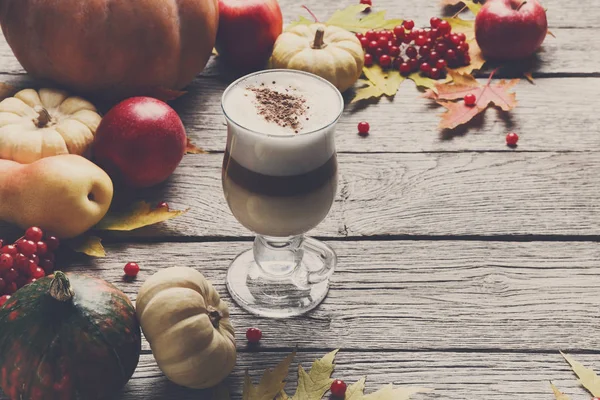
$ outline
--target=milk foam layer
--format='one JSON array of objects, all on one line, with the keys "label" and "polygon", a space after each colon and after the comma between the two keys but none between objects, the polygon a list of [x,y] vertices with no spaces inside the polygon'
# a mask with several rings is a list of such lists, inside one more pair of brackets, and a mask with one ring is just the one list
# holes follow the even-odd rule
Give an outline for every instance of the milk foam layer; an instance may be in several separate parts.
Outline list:
[{"label": "milk foam layer", "polygon": [[[274,176],[298,175],[314,170],[327,162],[335,152],[334,137],[335,123],[340,116],[343,105],[343,100],[338,90],[331,84],[313,75],[291,70],[272,70],[248,76],[234,83],[226,91],[223,97],[223,108],[228,120],[228,133],[227,148],[234,159],[244,167],[258,173]],[[297,135],[292,127],[283,127],[274,122],[270,122],[260,115],[254,102],[255,95],[251,87],[266,87],[270,89],[285,92],[285,88],[292,93],[303,96],[306,100],[306,114]]]}]

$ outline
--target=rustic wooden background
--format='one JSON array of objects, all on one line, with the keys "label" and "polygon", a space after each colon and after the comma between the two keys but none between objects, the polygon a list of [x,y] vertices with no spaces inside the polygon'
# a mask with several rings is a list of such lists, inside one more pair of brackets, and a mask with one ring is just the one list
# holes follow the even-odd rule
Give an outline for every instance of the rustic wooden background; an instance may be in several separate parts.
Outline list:
[{"label": "rustic wooden background", "polygon": [[[433,109],[408,80],[393,101],[384,99],[367,107],[349,105],[338,127],[337,140],[341,172],[340,192],[330,215],[312,234],[330,242],[340,257],[327,301],[305,317],[286,320],[267,320],[248,315],[230,302],[238,337],[239,364],[227,382],[235,399],[241,399],[242,376],[246,368],[256,380],[264,368],[273,366],[297,345],[297,361],[305,365],[333,348],[341,348],[336,376],[349,382],[368,375],[368,392],[388,383],[435,387],[435,393],[416,397],[423,399],[551,399],[550,379],[576,400],[589,398],[558,353],[559,349],[576,355],[577,359],[590,366],[600,366],[599,338],[600,228],[598,197],[600,193],[600,123],[597,110],[600,81],[599,1],[572,4],[559,0],[544,0],[554,38],[549,36],[533,67],[535,86],[523,80],[517,87],[519,106],[509,116],[491,110],[465,130],[442,135],[437,129],[439,109]],[[169,183],[143,194],[150,201],[167,201],[174,207],[191,209],[186,215],[159,227],[107,239],[108,258],[95,261],[82,259],[69,269],[97,274],[123,289],[133,300],[143,280],[161,268],[177,265],[196,267],[212,280],[224,298],[230,299],[223,284],[228,264],[237,253],[251,245],[251,236],[231,215],[221,194],[220,169],[226,134],[219,102],[221,93],[234,77],[216,62],[212,63],[175,104],[194,143],[208,150],[208,154],[188,155]],[[209,398],[209,393],[180,389],[166,380],[154,362],[149,346],[145,342],[139,368],[119,399],[154,399],[195,400]],[[412,18],[421,26],[433,15],[451,15],[456,9],[442,9],[436,0],[373,0],[377,9],[387,9],[392,17]],[[0,42],[0,80],[23,87],[32,84],[2,38]],[[351,1],[303,1],[322,19]],[[247,348],[243,332],[252,325],[263,330],[265,337],[257,350]],[[129,261],[138,261],[143,268],[138,279],[130,284],[122,281],[122,266]],[[296,0],[280,0],[286,22],[304,12]],[[508,131],[517,131],[522,138],[514,151],[503,145]],[[371,122],[371,135],[365,139],[356,134],[356,124],[363,119]]]}]

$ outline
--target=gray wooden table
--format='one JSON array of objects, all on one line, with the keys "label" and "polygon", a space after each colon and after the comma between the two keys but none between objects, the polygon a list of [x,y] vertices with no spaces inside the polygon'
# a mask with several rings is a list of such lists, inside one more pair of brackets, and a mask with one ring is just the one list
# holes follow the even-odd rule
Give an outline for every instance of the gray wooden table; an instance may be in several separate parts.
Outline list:
[{"label": "gray wooden table", "polygon": [[[301,318],[271,321],[246,314],[231,301],[224,286],[227,265],[238,252],[250,246],[251,234],[236,222],[223,199],[219,174],[226,134],[218,100],[231,79],[214,61],[190,87],[188,95],[174,102],[194,143],[208,150],[208,154],[188,155],[168,184],[144,194],[148,201],[165,201],[178,208],[191,207],[186,215],[163,225],[124,236],[114,236],[107,241],[108,258],[95,261],[81,260],[67,269],[95,274],[117,285],[134,299],[143,280],[161,268],[177,265],[192,266],[203,272],[230,303],[238,337],[238,365],[227,382],[235,399],[241,398],[242,376],[247,368],[256,379],[265,368],[274,365],[295,346],[299,346],[297,360],[307,366],[313,359],[339,347],[337,377],[351,382],[367,374],[369,389],[389,382],[436,388],[434,393],[417,398],[550,400],[550,379],[575,399],[588,399],[557,350],[570,352],[587,365],[600,367],[599,337],[600,235],[600,141],[598,107],[600,88],[600,2],[591,0],[574,5],[560,0],[544,0],[554,38],[548,38],[534,70],[535,86],[523,80],[517,87],[519,106],[508,116],[490,110],[467,131],[451,137],[441,135],[437,128],[439,110],[433,110],[408,81],[394,100],[363,107],[347,106],[337,132],[341,179],[339,194],[329,217],[312,234],[326,240],[338,251],[339,263],[328,299],[313,312]],[[208,399],[208,393],[181,389],[167,382],[156,365],[146,342],[138,369],[120,399]],[[387,9],[393,17],[412,17],[418,25],[443,12],[436,0],[374,0],[376,7]],[[0,43],[0,80],[23,87],[32,84],[2,39]],[[350,3],[346,1],[304,1],[321,19]],[[261,328],[265,335],[258,350],[247,349],[243,332],[252,326]],[[138,280],[128,283],[122,281],[122,266],[129,261],[138,261],[143,268]],[[286,22],[303,12],[296,0],[280,0]],[[517,131],[521,137],[518,149],[512,151],[503,144],[508,131]],[[369,120],[372,134],[364,140],[355,133],[358,121]]]}]

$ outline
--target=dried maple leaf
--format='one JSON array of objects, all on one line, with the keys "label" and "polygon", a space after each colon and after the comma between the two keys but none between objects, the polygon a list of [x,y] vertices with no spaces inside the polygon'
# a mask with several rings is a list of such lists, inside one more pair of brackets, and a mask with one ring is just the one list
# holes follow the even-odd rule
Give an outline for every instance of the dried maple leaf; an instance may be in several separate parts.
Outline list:
[{"label": "dried maple leaf", "polygon": [[101,243],[102,239],[96,236],[89,236],[85,237],[79,237],[68,241],[68,244],[74,251],[88,255],[88,256],[100,258],[106,257],[106,253],[104,248]]},{"label": "dried maple leaf", "polygon": [[591,369],[587,368],[580,363],[575,360],[571,357],[561,352],[561,354],[564,358],[570,365],[573,371],[579,378],[579,383],[583,386],[594,396],[600,396],[600,377]]},{"label": "dried maple leaf", "polygon": [[349,386],[346,391],[345,400],[409,400],[413,394],[431,392],[432,389],[417,387],[398,387],[390,384],[373,393],[365,395],[364,392],[366,378],[362,378],[357,382]]},{"label": "dried maple leaf", "polygon": [[332,382],[331,375],[335,367],[333,363],[336,355],[339,350],[334,350],[326,355],[322,358],[314,361],[308,374],[301,365],[299,365],[298,374],[298,384],[296,392],[293,397],[289,397],[282,391],[277,400],[321,400],[323,396],[330,388]]},{"label": "dried maple leaf", "polygon": [[363,67],[363,73],[368,80],[368,81],[363,80],[364,87],[357,89],[355,97],[352,101],[353,104],[358,101],[383,96],[381,95],[394,96],[398,90],[400,85],[405,79],[397,70],[384,70],[377,64],[370,67]]},{"label": "dried maple leaf", "polygon": [[273,369],[269,369],[265,371],[258,385],[253,385],[247,370],[245,376],[242,400],[272,400],[282,391],[285,386],[285,382],[284,381],[288,374],[289,368],[292,361],[295,356],[296,352],[293,352],[281,362]]},{"label": "dried maple leaf", "polygon": [[150,204],[144,201],[141,201],[134,204],[130,210],[124,212],[114,213],[109,212],[94,228],[100,230],[121,231],[130,231],[169,220],[183,214],[187,211],[170,210],[166,207],[152,208]]},{"label": "dried maple leaf", "polygon": [[565,394],[560,391],[556,387],[553,383],[550,383],[552,389],[556,400],[571,400],[569,396]]},{"label": "dried maple leaf", "polygon": [[[435,91],[429,90],[424,97],[432,99],[447,109],[447,112],[442,115],[442,119],[439,126],[442,129],[453,129],[460,125],[467,123],[477,115],[487,109],[490,105],[494,105],[500,108],[504,111],[510,111],[517,105],[516,94],[508,92],[520,81],[516,79],[509,81],[502,80],[498,83],[492,84],[492,78],[495,72],[492,72],[486,84],[482,85],[477,82],[475,78],[469,75],[463,75],[450,71],[448,72],[453,79],[453,84],[435,84]],[[463,101],[457,102],[452,102],[452,100],[462,100],[466,94],[474,94],[478,100],[474,106],[467,106]]]},{"label": "dried maple leaf", "polygon": [[427,77],[425,77],[419,72],[415,72],[407,76],[409,79],[413,80],[417,87],[425,88],[427,89],[433,89],[438,81],[432,79]]},{"label": "dried maple leaf", "polygon": [[[356,17],[370,6],[363,4],[357,5],[352,5],[344,9],[335,11],[329,19],[323,23],[327,25],[337,26],[352,32],[359,32],[363,33],[371,29],[392,29],[396,26],[402,24],[403,19],[385,19],[386,11],[373,12],[361,18]],[[294,21],[287,26],[287,29],[300,24],[309,25],[315,23],[315,21],[301,16],[298,20]]]},{"label": "dried maple leaf", "polygon": [[189,138],[187,138],[186,150],[186,154],[205,154],[206,152],[201,148],[197,147],[193,144]]}]

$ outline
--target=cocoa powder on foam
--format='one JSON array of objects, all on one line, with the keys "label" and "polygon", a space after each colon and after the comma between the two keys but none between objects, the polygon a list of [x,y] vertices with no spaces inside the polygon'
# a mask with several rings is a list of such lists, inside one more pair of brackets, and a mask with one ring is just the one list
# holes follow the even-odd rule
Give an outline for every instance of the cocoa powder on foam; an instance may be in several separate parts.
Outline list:
[{"label": "cocoa powder on foam", "polygon": [[291,93],[289,89],[285,89],[286,93],[284,93],[265,87],[263,82],[260,87],[252,86],[246,88],[255,93],[255,104],[258,112],[266,121],[275,123],[282,127],[291,127],[297,134],[302,127],[302,118],[306,115],[308,107],[306,104],[306,99],[302,96],[297,94]]}]

